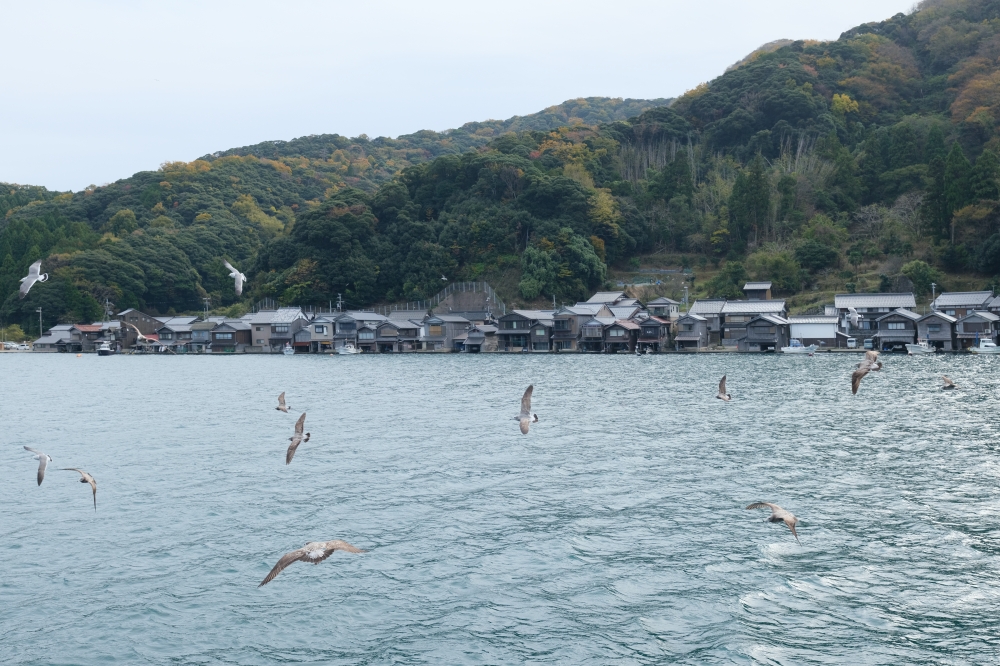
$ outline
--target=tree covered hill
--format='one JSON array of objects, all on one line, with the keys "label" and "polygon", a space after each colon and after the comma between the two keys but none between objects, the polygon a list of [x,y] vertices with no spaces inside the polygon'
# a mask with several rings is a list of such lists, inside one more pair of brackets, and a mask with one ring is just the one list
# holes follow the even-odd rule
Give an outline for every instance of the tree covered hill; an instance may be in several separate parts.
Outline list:
[{"label": "tree covered hill", "polygon": [[219,257],[232,259],[250,278],[243,305],[265,295],[289,303],[324,303],[340,292],[351,306],[428,297],[440,288],[441,279],[489,279],[509,301],[574,300],[605,284],[610,271],[668,259],[718,272],[699,286],[703,294],[734,295],[746,277],[772,279],[779,294],[809,294],[913,288],[923,294],[932,280],[940,285],[994,285],[1000,270],[1000,66],[1000,0],[924,1],[915,12],[860,26],[829,42],[797,42],[759,50],[722,75],[666,105],[634,110],[629,100],[616,102],[618,111],[586,99],[510,121],[469,124],[447,133],[422,132],[396,140],[313,136],[229,151],[70,195],[14,187],[0,202],[6,209],[0,241],[0,288],[11,294],[29,262],[42,256],[55,279],[35,287],[26,301],[7,299],[1,312],[11,321],[27,322],[38,305],[66,319],[90,319],[102,300],[159,311],[196,309],[207,296],[215,306],[237,305]]}]

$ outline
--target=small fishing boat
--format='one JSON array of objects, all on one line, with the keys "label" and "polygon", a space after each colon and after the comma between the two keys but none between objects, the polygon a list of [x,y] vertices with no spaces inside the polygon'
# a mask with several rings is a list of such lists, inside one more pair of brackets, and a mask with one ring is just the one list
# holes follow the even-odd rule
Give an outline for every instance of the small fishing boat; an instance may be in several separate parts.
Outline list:
[{"label": "small fishing boat", "polygon": [[358,354],[362,352],[352,344],[348,343],[337,349],[337,353],[340,355],[349,355]]},{"label": "small fishing boat", "polygon": [[970,348],[970,352],[978,354],[996,354],[1000,353],[1000,348],[994,342],[980,338],[978,346],[974,346]]},{"label": "small fishing boat", "polygon": [[790,345],[781,348],[782,353],[793,354],[806,354],[811,355],[816,352],[817,346],[816,344],[806,346],[802,344],[800,340],[794,338],[790,340]]},{"label": "small fishing boat", "polygon": [[97,350],[99,356],[106,356],[113,355],[115,352],[108,341],[103,341],[99,346]]},{"label": "small fishing boat", "polygon": [[285,355],[294,355],[295,353],[294,349],[290,343],[286,343],[286,344],[283,349],[282,353]]},{"label": "small fishing boat", "polygon": [[905,344],[908,355],[912,355],[931,354],[936,353],[937,349],[926,340],[922,340],[915,344]]}]

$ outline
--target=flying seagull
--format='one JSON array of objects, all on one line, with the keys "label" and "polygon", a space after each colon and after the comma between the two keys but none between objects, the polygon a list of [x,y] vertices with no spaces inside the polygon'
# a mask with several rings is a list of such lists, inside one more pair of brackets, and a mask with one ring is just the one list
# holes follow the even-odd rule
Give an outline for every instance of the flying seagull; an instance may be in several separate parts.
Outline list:
[{"label": "flying seagull", "polygon": [[46,454],[24,445],[24,449],[34,454],[33,458],[39,460],[39,464],[37,474],[37,484],[40,486],[44,478],[45,471],[48,463],[52,461],[52,458]]},{"label": "flying seagull", "polygon": [[959,387],[947,376],[942,377],[944,384],[942,388],[945,390],[951,390]]},{"label": "flying seagull", "polygon": [[136,342],[144,344],[152,343],[156,341],[147,337],[141,333],[137,327],[130,323],[126,322],[126,325],[132,328],[135,332],[137,337]]},{"label": "flying seagull", "polygon": [[78,472],[81,476],[80,483],[89,483],[92,489],[95,512],[96,510],[96,492],[97,488],[96,481],[90,474],[83,470],[76,468],[61,468],[62,470]]},{"label": "flying seagull", "polygon": [[289,409],[285,402],[285,392],[282,392],[278,397],[278,405],[275,409],[283,412],[287,414]]},{"label": "flying seagull", "polygon": [[40,274],[41,264],[41,259],[30,265],[27,276],[20,279],[21,285],[19,291],[19,298],[24,299],[35,282],[43,282],[48,281],[48,273]]},{"label": "flying seagull", "polygon": [[857,394],[860,385],[861,379],[871,371],[878,371],[882,369],[882,364],[878,359],[879,352],[872,350],[866,351],[864,360],[856,365],[857,369],[852,374],[851,380],[852,390],[852,394]]},{"label": "flying seagull", "polygon": [[848,307],[849,315],[849,319],[851,323],[854,328],[858,328],[860,320],[860,316],[857,311],[854,307]]},{"label": "flying seagull", "polygon": [[261,587],[274,579],[277,575],[291,564],[297,561],[309,562],[316,565],[326,559],[336,551],[341,550],[352,553],[360,553],[367,552],[341,540],[333,540],[324,542],[311,542],[299,549],[290,552],[283,555],[258,587]]},{"label": "flying seagull", "polygon": [[290,463],[300,443],[309,441],[310,437],[310,433],[306,432],[303,439],[304,422],[306,417],[306,413],[302,413],[295,425],[295,431],[293,437],[289,438],[291,442],[287,450],[286,457],[286,465]]},{"label": "flying seagull", "polygon": [[771,516],[766,521],[774,523],[783,522],[788,526],[796,540],[800,543],[795,529],[798,519],[791,513],[772,503],[764,502],[757,502],[747,506],[746,510],[765,508],[769,508],[772,512]]},{"label": "flying seagull", "polygon": [[533,385],[529,385],[522,396],[520,414],[515,418],[519,421],[521,434],[528,434],[531,423],[538,422],[537,414],[531,414],[531,399],[533,391]]},{"label": "flying seagull", "polygon": [[442,281],[448,281],[448,278],[446,276],[442,275],[441,278]]},{"label": "flying seagull", "polygon": [[234,287],[236,295],[239,296],[242,294],[242,288],[247,279],[245,275],[235,268],[227,261],[223,260],[224,265],[230,272],[229,277],[234,278]]},{"label": "flying seagull", "polygon": [[721,380],[719,384],[718,395],[715,397],[724,401],[731,401],[732,396],[726,392],[726,376],[724,375]]}]

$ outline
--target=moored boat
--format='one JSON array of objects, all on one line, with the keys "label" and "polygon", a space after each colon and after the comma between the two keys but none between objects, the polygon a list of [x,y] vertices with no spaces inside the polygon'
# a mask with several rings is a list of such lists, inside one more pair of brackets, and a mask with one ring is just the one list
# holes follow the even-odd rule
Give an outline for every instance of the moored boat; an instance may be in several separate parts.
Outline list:
[{"label": "moored boat", "polygon": [[800,340],[794,338],[790,340],[790,345],[781,348],[782,353],[795,354],[806,354],[811,355],[816,351],[817,347],[815,344],[811,345],[803,345]]},{"label": "moored boat", "polygon": [[286,343],[286,344],[283,349],[282,353],[285,355],[294,355],[295,352],[294,349],[290,343]]},{"label": "moored boat", "polygon": [[337,349],[338,355],[347,355],[358,354],[362,352],[352,344],[348,343]]},{"label": "moored boat", "polygon": [[97,350],[98,356],[106,356],[113,355],[115,352],[108,341],[103,341],[99,346]]},{"label": "moored boat", "polygon": [[970,351],[977,354],[996,354],[1000,353],[1000,348],[994,342],[980,338],[978,346],[974,346],[970,348]]},{"label": "moored boat", "polygon": [[931,354],[936,353],[937,349],[926,340],[922,340],[915,344],[910,343],[905,345],[908,355],[912,355]]}]

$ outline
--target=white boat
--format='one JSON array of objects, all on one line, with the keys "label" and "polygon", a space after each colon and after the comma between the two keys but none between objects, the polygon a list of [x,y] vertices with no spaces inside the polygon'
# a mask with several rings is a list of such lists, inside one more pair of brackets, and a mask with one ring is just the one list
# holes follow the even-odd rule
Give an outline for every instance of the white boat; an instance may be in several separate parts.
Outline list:
[{"label": "white boat", "polygon": [[97,351],[99,356],[106,356],[111,355],[115,353],[111,346],[109,342],[105,341],[99,345]]},{"label": "white boat", "polygon": [[358,354],[362,352],[352,344],[348,343],[337,349],[337,353],[340,355],[347,355]]},{"label": "white boat", "polygon": [[286,343],[286,344],[283,349],[282,353],[285,355],[294,355],[295,352],[293,347],[292,347],[290,343]]},{"label": "white boat", "polygon": [[797,339],[790,339],[790,345],[781,348],[782,353],[795,354],[807,354],[811,355],[817,350],[817,345],[811,345],[805,346]]},{"label": "white boat", "polygon": [[923,340],[915,344],[905,344],[909,356],[910,355],[932,354],[937,352],[936,348],[927,341]]},{"label": "white boat", "polygon": [[978,346],[974,346],[970,348],[971,352],[979,354],[996,354],[1000,353],[1000,347],[991,341],[980,338]]}]

